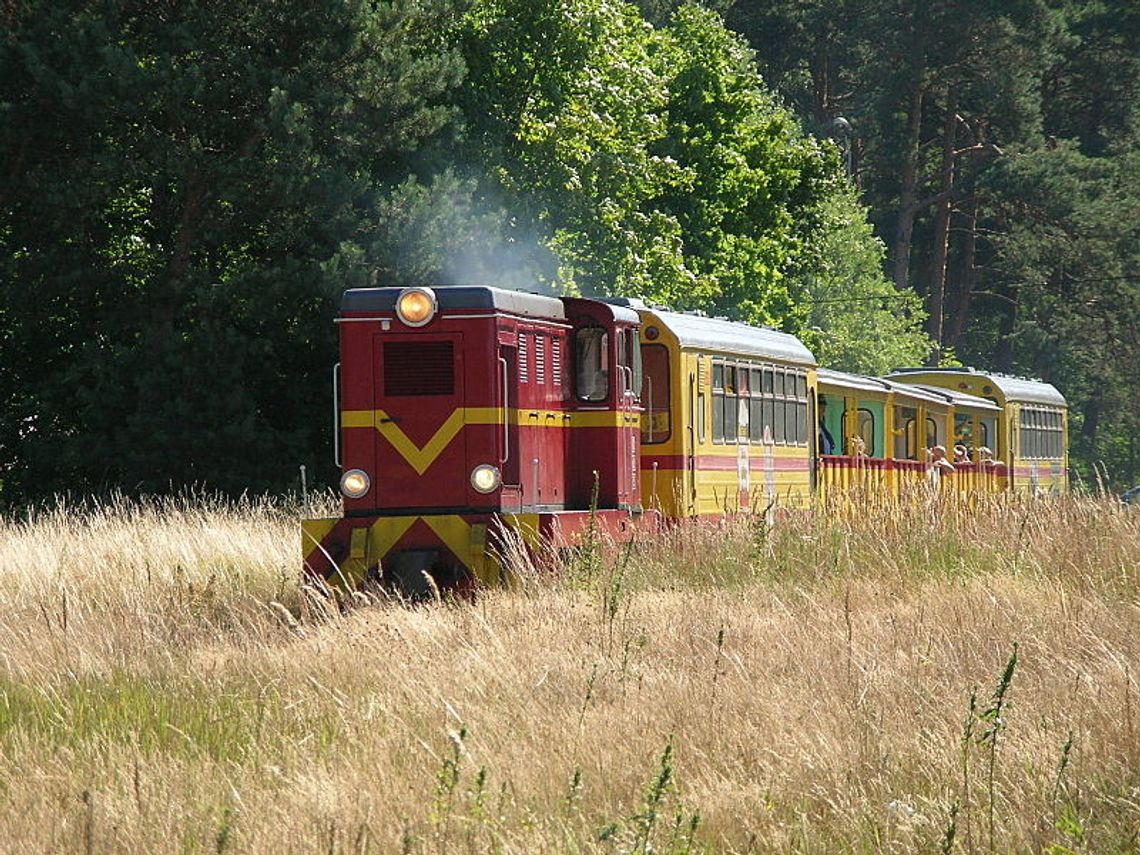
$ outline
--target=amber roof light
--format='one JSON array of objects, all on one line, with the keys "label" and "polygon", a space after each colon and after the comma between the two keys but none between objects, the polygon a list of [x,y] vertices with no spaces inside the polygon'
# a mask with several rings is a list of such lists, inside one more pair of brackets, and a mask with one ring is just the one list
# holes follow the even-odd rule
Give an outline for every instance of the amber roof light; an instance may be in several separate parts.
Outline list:
[{"label": "amber roof light", "polygon": [[405,325],[415,327],[423,326],[432,320],[437,310],[437,301],[434,293],[430,288],[414,287],[405,289],[399,294],[396,303],[396,311],[399,318]]}]

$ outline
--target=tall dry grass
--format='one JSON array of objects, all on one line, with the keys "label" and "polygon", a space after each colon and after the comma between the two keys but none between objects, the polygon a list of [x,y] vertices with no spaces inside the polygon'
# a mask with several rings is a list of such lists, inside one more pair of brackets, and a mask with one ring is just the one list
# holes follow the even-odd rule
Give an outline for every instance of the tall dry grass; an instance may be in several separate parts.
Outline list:
[{"label": "tall dry grass", "polygon": [[236,505],[198,499],[59,508],[0,524],[0,852],[388,852],[1136,851],[1140,818],[1140,592],[1140,515],[1101,499],[880,504],[784,519],[773,529],[757,519],[738,518],[670,531],[625,550],[572,556],[557,575],[516,568],[523,585],[482,594],[474,604],[409,607],[380,603],[342,613],[315,609],[297,588],[297,508],[250,501]]}]

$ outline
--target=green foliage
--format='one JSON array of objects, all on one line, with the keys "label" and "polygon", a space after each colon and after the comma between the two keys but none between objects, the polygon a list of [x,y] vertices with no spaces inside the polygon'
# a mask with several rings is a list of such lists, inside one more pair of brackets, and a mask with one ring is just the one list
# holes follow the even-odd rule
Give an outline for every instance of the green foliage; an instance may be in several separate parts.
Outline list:
[{"label": "green foliage", "polygon": [[[1137,184],[1134,177],[1140,76],[1140,7],[1127,0],[990,0],[969,5],[911,0],[896,3],[810,0],[781,0],[762,4],[735,2],[725,15],[729,24],[748,38],[767,81],[816,133],[837,135],[835,117],[844,116],[850,129],[839,137],[876,230],[887,246],[898,293],[915,289],[925,300],[934,361],[944,362],[948,354],[983,368],[1040,376],[1055,383],[1068,398],[1078,432],[1073,455],[1086,477],[1097,462],[1106,462],[1113,480],[1130,483],[1140,474],[1136,442],[1137,360],[1135,270]],[[833,336],[821,336],[814,346],[831,361],[867,365],[835,353]],[[898,311],[915,318],[903,299]],[[871,351],[883,341],[871,335]]]},{"label": "green foliage", "polygon": [[[550,267],[527,264],[528,273],[558,289],[635,295],[679,308],[698,309],[804,333],[810,322],[848,342],[858,335],[840,312],[813,317],[802,297],[817,290],[884,294],[882,275],[869,272],[881,251],[864,224],[865,215],[848,191],[835,151],[803,133],[794,117],[766,91],[750,49],[712,11],[693,5],[681,5],[661,29],[648,28],[629,4],[607,0],[481,2],[474,5],[460,34],[472,78],[462,97],[472,159],[484,163],[480,194],[511,200],[515,228],[551,249]],[[914,337],[904,298],[874,317],[883,336],[899,339],[898,351],[914,351]],[[828,251],[850,251],[859,257],[847,271],[826,261]]]},{"label": "green foliage", "polygon": [[[872,374],[919,360],[930,348],[925,322],[942,356],[1050,378],[1070,397],[1082,465],[1103,459],[1123,479],[1140,473],[1135,444],[1140,314],[1135,278],[1138,181],[1135,91],[1140,82],[1136,5],[1123,0],[986,0],[966,14],[954,3],[787,0],[766,4],[661,0],[328,0],[181,6],[29,1],[7,7],[0,42],[0,413],[0,505],[67,490],[148,489],[201,481],[229,491],[289,489],[302,462],[318,482],[330,479],[327,369],[336,357],[331,315],[345,286],[471,281],[528,289],[625,295],[777,326],[803,337],[824,364]],[[840,112],[855,126],[851,137],[826,141]],[[892,253],[893,283],[883,275],[884,242]]]},{"label": "green foliage", "polygon": [[821,363],[837,369],[873,375],[884,374],[897,367],[921,363],[931,344],[921,325],[925,317],[919,296],[912,291],[899,291],[883,274],[883,244],[875,238],[851,187],[822,200],[814,215],[819,226],[805,237],[805,247],[789,274],[796,282],[795,301],[810,311],[800,335]]},{"label": "green foliage", "polygon": [[679,223],[686,268],[692,272],[693,282],[676,284],[683,290],[665,290],[659,282],[652,296],[686,308],[706,308],[747,320],[772,324],[784,321],[795,327],[793,308],[783,274],[800,245],[796,224],[796,211],[832,188],[820,180],[829,165],[815,142],[801,133],[795,119],[765,92],[750,51],[740,38],[726,30],[717,15],[692,5],[680,8],[661,37],[669,65],[668,133],[658,147],[664,157],[684,169],[685,182],[667,190],[655,201]]},{"label": "green foliage", "polygon": [[552,248],[554,265],[538,274],[561,290],[610,293],[645,290],[651,283],[683,277],[676,249],[676,224],[644,203],[681,177],[676,166],[649,149],[666,131],[660,115],[666,94],[660,63],[652,56],[654,33],[633,7],[621,0],[524,0],[520,2],[482,1],[474,4],[459,35],[471,76],[462,101],[470,135],[470,156],[484,164],[486,193],[510,199],[512,216],[525,223],[525,231]]},{"label": "green foliage", "polygon": [[386,195],[385,182],[408,176],[407,162],[424,139],[444,130],[453,112],[443,97],[462,73],[456,53],[439,44],[436,27],[449,13],[447,2],[371,4],[330,0],[318,3],[156,6],[26,3],[13,8],[0,50],[0,152],[10,165],[0,185],[0,395],[7,401],[0,424],[0,471],[4,471],[5,498],[122,484],[151,490],[206,479],[224,490],[283,488],[300,464],[324,462],[327,367],[333,360],[333,298],[350,277],[358,235],[367,235],[367,210]]},{"label": "green foliage", "polygon": [[1133,275],[1140,261],[1140,192],[1140,159],[1133,144],[1099,157],[1084,155],[1075,142],[1013,150],[991,178],[994,196],[1003,200],[994,217],[1001,230],[995,241],[995,270],[1002,276],[1001,291],[1017,304],[1007,334],[1017,342],[1013,365],[1023,371],[1040,373],[1060,386],[1070,398],[1073,450],[1081,461],[1082,475],[1092,483],[1091,463],[1105,462],[1113,473],[1140,473],[1135,438],[1140,430],[1135,404],[1140,366],[1140,281]]}]

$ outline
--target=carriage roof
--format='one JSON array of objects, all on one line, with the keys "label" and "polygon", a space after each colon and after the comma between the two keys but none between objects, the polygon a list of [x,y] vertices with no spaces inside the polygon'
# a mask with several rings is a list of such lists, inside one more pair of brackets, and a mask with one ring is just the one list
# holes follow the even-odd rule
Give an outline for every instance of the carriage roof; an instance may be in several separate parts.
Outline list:
[{"label": "carriage roof", "polygon": [[772,329],[728,320],[655,308],[642,310],[643,324],[648,325],[654,319],[676,336],[681,348],[721,352],[744,356],[756,357],[809,366],[816,365],[815,357],[805,345],[793,335]]},{"label": "carriage roof", "polygon": [[982,371],[972,368],[904,368],[893,371],[887,378],[901,382],[911,382],[906,379],[907,375],[922,375],[925,380],[936,377],[951,380],[956,377],[965,375],[983,379],[993,385],[1007,402],[1032,403],[1060,407],[1066,407],[1066,400],[1052,384],[1040,380]]}]

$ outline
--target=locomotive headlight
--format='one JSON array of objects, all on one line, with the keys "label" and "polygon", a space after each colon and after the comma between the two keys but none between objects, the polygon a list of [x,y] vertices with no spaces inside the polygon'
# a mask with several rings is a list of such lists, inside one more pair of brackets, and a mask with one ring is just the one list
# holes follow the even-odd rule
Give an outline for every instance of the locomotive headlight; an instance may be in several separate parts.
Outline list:
[{"label": "locomotive headlight", "polygon": [[370,478],[363,470],[353,469],[345,472],[340,481],[340,489],[345,498],[358,499],[366,495],[370,487]]},{"label": "locomotive headlight", "polygon": [[501,485],[501,474],[498,468],[489,464],[482,464],[474,468],[470,477],[472,487],[477,491],[484,494],[490,493]]},{"label": "locomotive headlight", "polygon": [[396,302],[397,315],[404,324],[414,327],[420,327],[431,321],[437,311],[437,301],[434,293],[430,288],[415,287],[404,289],[399,295]]}]

